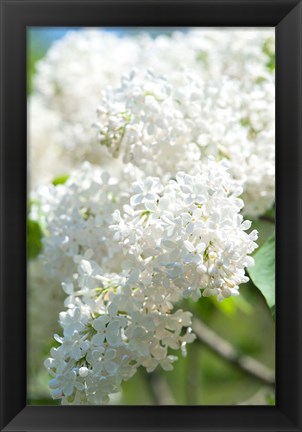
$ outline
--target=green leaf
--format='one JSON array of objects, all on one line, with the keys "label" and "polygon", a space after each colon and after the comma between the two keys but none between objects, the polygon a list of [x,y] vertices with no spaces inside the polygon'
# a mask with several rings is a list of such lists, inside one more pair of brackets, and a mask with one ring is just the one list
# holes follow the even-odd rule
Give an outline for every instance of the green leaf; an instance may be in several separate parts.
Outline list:
[{"label": "green leaf", "polygon": [[29,259],[35,259],[39,254],[42,250],[42,238],[43,234],[40,226],[38,222],[34,221],[35,220],[28,219],[27,222],[27,255]]},{"label": "green leaf", "polygon": [[63,175],[56,177],[52,182],[52,183],[55,187],[56,186],[60,184],[65,184],[68,179],[71,176],[67,175]]},{"label": "green leaf", "polygon": [[275,316],[275,234],[262,245],[254,255],[255,265],[248,270],[250,276],[252,280],[256,287],[260,290],[264,297],[268,305],[271,310],[273,317]]}]

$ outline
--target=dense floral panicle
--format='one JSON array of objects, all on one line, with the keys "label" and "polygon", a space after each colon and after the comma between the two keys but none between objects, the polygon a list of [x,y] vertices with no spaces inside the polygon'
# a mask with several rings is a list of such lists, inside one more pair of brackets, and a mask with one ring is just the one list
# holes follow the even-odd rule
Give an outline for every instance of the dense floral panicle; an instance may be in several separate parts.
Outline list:
[{"label": "dense floral panicle", "polygon": [[240,80],[244,77],[249,77],[250,80],[255,73],[272,72],[274,68],[275,40],[274,30],[268,29],[233,29],[223,30],[215,28],[205,29],[195,29],[188,32],[187,39],[187,44],[195,53],[195,58],[200,64],[200,70],[204,77],[210,77],[217,79],[226,76]]},{"label": "dense floral panicle", "polygon": [[[45,264],[45,270],[49,277],[58,277],[63,281],[68,275],[72,275],[75,270],[74,260],[76,256],[96,256],[107,269],[107,271],[116,271],[119,267],[122,257],[117,256],[119,247],[112,243],[112,235],[109,226],[112,221],[111,215],[114,210],[120,208],[127,201],[129,186],[133,179],[140,175],[137,169],[132,169],[128,174],[125,168],[118,178],[86,162],[80,168],[72,172],[65,184],[42,186],[33,196],[39,204],[39,216],[45,231],[43,239],[43,252],[40,258]],[[34,219],[38,215],[32,215]]]},{"label": "dense floral panicle", "polygon": [[259,82],[254,86],[250,83],[246,83],[241,103],[238,109],[242,114],[241,123],[246,125],[249,135],[249,139],[252,144],[249,155],[244,166],[244,175],[246,179],[244,187],[244,192],[242,197],[245,203],[245,213],[252,217],[256,217],[265,213],[273,205],[275,198],[275,80],[273,75],[263,73]]},{"label": "dense floral panicle", "polygon": [[[44,98],[46,105],[65,116],[67,121],[78,120],[78,133],[81,133],[83,108],[93,104],[103,86],[117,83],[123,73],[128,72],[135,64],[139,64],[141,69],[146,70],[151,67],[158,73],[171,76],[174,70],[180,70],[179,58],[182,58],[182,64],[207,80],[212,79],[219,79],[223,76],[233,77],[240,80],[245,76],[254,75],[256,70],[261,73],[265,70],[269,70],[270,60],[274,54],[274,34],[272,30],[259,30],[193,29],[187,32],[174,32],[168,35],[159,35],[153,38],[143,31],[136,35],[119,37],[115,34],[95,29],[85,29],[80,31],[70,31],[61,40],[54,42],[44,58],[38,63],[36,75],[34,81],[34,90]],[[77,100],[78,111],[73,109]],[[79,64],[78,58],[83,59]]]},{"label": "dense floral panicle", "polygon": [[228,105],[233,112],[240,113],[240,122],[248,129],[249,137],[251,143],[246,150],[248,154],[243,164],[238,161],[232,172],[234,177],[244,179],[244,192],[242,196],[245,203],[244,213],[253,218],[265,213],[273,204],[275,197],[275,63],[275,35],[269,29],[230,30],[226,32],[213,29],[197,29],[188,33],[189,43],[198,54],[198,58],[203,66],[200,73],[202,77],[216,81],[224,77],[231,79],[234,87],[228,98]]},{"label": "dense floral panicle", "polygon": [[214,84],[201,82],[196,75],[188,72],[175,74],[172,81],[148,71],[145,75],[133,70],[128,76],[124,76],[119,87],[107,89],[103,94],[103,98],[98,109],[98,121],[96,125],[99,131],[99,141],[108,148],[112,156],[117,156],[121,153],[125,162],[131,162],[140,167],[144,167],[147,174],[163,176],[166,172],[174,177],[176,171],[182,169],[188,171],[193,168],[197,161],[210,154],[224,157],[225,148],[232,155],[232,146],[249,147],[247,130],[240,125],[240,112],[235,110],[229,110],[227,101],[234,90],[232,85],[227,81],[218,87]]},{"label": "dense floral panicle", "polygon": [[[110,394],[117,392],[122,381],[130,379],[140,365],[151,371],[159,365],[166,370],[171,370],[173,362],[178,358],[168,353],[169,349],[185,349],[186,343],[194,341],[195,336],[190,332],[191,314],[182,310],[172,311],[173,306],[159,307],[152,295],[141,287],[134,288],[125,277],[114,274],[103,274],[103,270],[93,261],[81,260],[78,266],[78,273],[85,277],[75,279],[74,284],[69,289],[73,299],[67,298],[68,309],[60,314],[60,324],[63,330],[63,336],[54,335],[60,346],[51,350],[51,357],[45,361],[45,366],[53,377],[50,383],[52,397],[62,399],[63,404],[108,404]],[[162,299],[166,298],[163,292]]]},{"label": "dense floral panicle", "polygon": [[60,118],[60,133],[57,137],[57,143],[68,151],[70,158],[77,161],[87,159],[101,161],[104,157],[104,153],[94,145],[95,141],[95,134],[91,126],[91,120],[102,88],[106,85],[117,83],[123,70],[128,70],[137,60],[137,52],[139,48],[134,38],[128,37],[119,37],[112,33],[91,29],[86,29],[81,31],[71,31],[63,38],[53,43],[46,55],[37,65],[37,73],[34,78],[34,92],[40,95],[49,109],[57,113]]},{"label": "dense floral panicle", "polygon": [[[81,255],[89,257],[96,254],[100,263],[105,266],[106,260],[110,272],[113,268],[118,269],[120,261],[112,242],[112,233],[107,226],[112,222],[111,212],[122,204],[127,195],[128,186],[131,182],[130,177],[128,182],[123,182],[123,176],[120,176],[120,185],[125,191],[118,189],[118,181],[115,176],[110,176],[100,169],[87,163],[76,171],[72,171],[67,183],[56,186],[52,184],[38,188],[35,192],[31,192],[31,207],[30,218],[40,223],[44,233],[42,254],[30,263],[29,274],[30,313],[29,315],[30,363],[37,368],[36,362],[41,361],[41,353],[45,351],[45,345],[49,344],[49,339],[57,327],[57,318],[67,293],[66,304],[71,304],[73,300],[72,275],[77,271],[77,261]],[[50,311],[45,316],[45,310]],[[123,166],[124,177],[126,173]]]},{"label": "dense floral panicle", "polygon": [[[191,314],[178,308],[177,304],[181,299],[190,297],[197,301],[201,294],[205,296],[214,295],[220,300],[238,293],[239,284],[248,281],[243,269],[253,263],[249,254],[256,248],[257,232],[245,233],[250,227],[250,221],[244,221],[239,212],[244,203],[237,197],[241,192],[229,176],[225,161],[218,163],[211,158],[191,175],[181,172],[177,173],[175,179],[166,182],[154,177],[145,177],[132,183],[131,192],[123,205],[113,211],[107,239],[108,251],[99,250],[99,241],[82,255],[75,249],[70,250],[76,267],[72,278],[61,285],[67,296],[64,311],[60,313],[60,322],[63,332],[62,336],[54,335],[60,347],[51,349],[51,356],[44,363],[52,377],[50,384],[52,397],[61,399],[63,404],[104,404],[108,402],[110,395],[118,391],[122,382],[133,376],[140,365],[150,372],[158,366],[170,371],[176,358],[169,350],[180,350],[185,355],[187,343],[192,342],[195,337],[191,330]],[[115,270],[108,271],[110,266],[104,257],[104,253],[117,257],[116,249],[123,258],[119,264],[119,273]],[[87,171],[77,188],[104,190],[103,184],[87,182]],[[74,187],[74,179],[66,184],[65,194]],[[97,206],[103,205],[104,195],[92,211],[97,215]],[[77,199],[85,203],[83,189]],[[77,208],[77,200],[71,204]],[[110,254],[110,247],[115,252]]]},{"label": "dense floral panicle", "polygon": [[127,252],[125,260],[129,257],[133,266],[133,259],[140,271],[136,275],[132,275],[134,284],[151,285],[154,289],[164,287],[171,292],[172,298],[192,296],[196,300],[201,296],[201,289],[204,296],[216,295],[219,300],[232,295],[238,295],[239,284],[249,281],[243,269],[254,262],[250,255],[256,247],[257,232],[253,231],[249,234],[245,232],[252,225],[248,220],[244,221],[240,213],[244,202],[237,197],[242,192],[240,188],[234,186],[225,166],[225,162],[217,163],[210,158],[193,176],[182,172],[176,173],[176,179],[164,184],[157,178],[148,178],[134,183],[129,205],[125,206],[123,215],[117,209],[114,214],[115,223],[111,227],[115,234],[115,239],[121,243]]},{"label": "dense floral panicle", "polygon": [[[188,70],[206,82],[215,81],[219,89],[222,79],[232,80],[234,88],[225,98],[231,108],[233,115],[241,113],[241,122],[251,133],[251,144],[237,143],[240,138],[235,128],[222,116],[219,124],[227,123],[228,128],[215,127],[217,116],[222,113],[218,103],[213,110],[216,121],[202,111],[201,119],[205,115],[199,145],[208,148],[207,130],[211,129],[217,140],[221,135],[225,140],[211,150],[234,161],[233,171],[239,178],[243,178],[242,172],[247,171],[244,187],[247,214],[254,217],[265,212],[271,205],[274,199],[274,177],[265,173],[273,171],[274,159],[269,159],[269,170],[262,170],[262,161],[266,160],[267,153],[274,154],[274,150],[265,151],[265,156],[261,159],[261,145],[253,145],[258,138],[263,143],[262,133],[270,138],[265,144],[274,149],[274,32],[269,29],[232,30],[222,29],[196,29],[151,37],[145,34],[120,37],[104,31],[86,30],[68,32],[66,36],[52,45],[47,54],[38,64],[34,85],[34,95],[41,99],[49,114],[43,123],[46,137],[36,140],[38,151],[33,154],[33,165],[41,165],[36,156],[45,150],[45,139],[57,145],[56,153],[64,148],[64,155],[77,165],[84,159],[99,164],[108,163],[108,155],[104,148],[96,145],[97,138],[92,123],[101,92],[108,85],[117,85],[122,75],[130,71],[135,65],[139,65],[141,71],[146,71],[150,68],[157,74],[163,75],[181,89],[181,83],[177,83],[177,71],[184,68],[179,67],[179,57]],[[165,143],[167,157],[175,162],[180,154],[178,143],[188,127],[187,140],[193,134],[193,142],[188,146],[186,155],[193,160],[198,157],[200,151],[196,145],[193,129],[189,123],[200,124],[191,112],[188,120],[181,124],[179,116],[169,122],[166,115],[163,119],[159,139],[170,138],[169,143]],[[148,139],[141,144],[134,146],[136,160],[147,160],[152,152],[148,148],[150,142],[155,153],[162,148]],[[117,116],[110,127],[114,139],[113,152],[118,151],[120,135],[125,125],[126,116]],[[147,97],[149,123],[154,114],[156,120],[160,117],[152,97]],[[39,130],[35,116],[29,116],[29,138]],[[142,138],[143,131],[128,127],[127,136],[133,135],[129,142]],[[242,152],[249,157],[256,154],[257,161],[251,170],[246,164]],[[49,163],[41,173],[44,178],[51,169],[57,171],[58,163]],[[153,134],[152,129],[160,130],[160,126],[149,125],[149,135]],[[170,105],[165,101],[162,105],[168,115]],[[182,96],[179,91],[184,104],[191,96]],[[163,124],[168,126],[169,132],[165,134]],[[185,162],[176,168],[185,169]],[[54,114],[57,125],[51,120]],[[104,143],[109,143],[105,133]],[[216,98],[210,97],[210,101],[215,102]],[[191,98],[192,108],[196,105]],[[156,171],[149,175],[159,175]],[[185,113],[180,108],[181,116]]]},{"label": "dense floral panicle", "polygon": [[203,82],[194,74],[186,72],[174,73],[173,79],[168,80],[149,71],[145,74],[134,71],[129,75],[122,78],[120,86],[105,90],[98,110],[98,120],[96,124],[99,134],[99,140],[115,158],[121,154],[125,163],[131,162],[140,167],[149,175],[173,177],[178,170],[189,172],[201,161],[211,154],[218,160],[225,159],[229,160],[231,174],[242,187],[247,205],[245,212],[253,217],[263,213],[272,205],[274,198],[274,103],[274,81],[266,71],[257,89],[253,90],[252,85],[243,87],[241,82],[227,79],[221,80],[218,84],[213,82]]}]

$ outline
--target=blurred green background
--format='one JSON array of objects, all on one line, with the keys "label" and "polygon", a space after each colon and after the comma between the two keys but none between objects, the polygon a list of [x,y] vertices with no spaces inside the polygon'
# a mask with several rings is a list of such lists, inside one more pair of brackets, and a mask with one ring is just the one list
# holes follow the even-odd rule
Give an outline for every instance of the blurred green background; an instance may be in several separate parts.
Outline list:
[{"label": "blurred green background", "polygon": [[[250,376],[239,367],[221,357],[200,340],[188,345],[188,352],[185,358],[174,352],[180,358],[174,364],[174,371],[168,372],[159,369],[150,375],[140,369],[137,374],[122,386],[122,392],[113,397],[112,404],[141,405],[151,405],[159,403],[189,405],[229,405],[238,404],[261,405],[275,405],[274,387],[254,377]],[[259,361],[273,371],[275,367],[275,324],[270,311],[261,293],[251,282],[240,287],[240,296],[227,299],[220,303],[211,298],[203,298],[197,303],[190,303],[189,307],[196,317],[202,320],[205,324],[236,349],[238,356],[247,355]],[[46,334],[43,352],[39,353],[41,368],[28,362],[28,405],[58,405],[59,401],[52,400],[49,395],[48,382],[50,378],[43,364],[55,342],[49,335],[60,331],[59,326],[55,329],[51,328]],[[27,82],[28,94],[32,89],[32,82],[37,61],[44,56],[52,41],[63,36],[68,29],[64,28],[51,29],[43,28],[28,29],[28,57]],[[259,230],[260,245],[275,232],[274,219],[270,216],[254,223],[252,227]],[[34,300],[30,294],[31,272],[29,272],[29,302]],[[30,343],[28,349],[28,358],[32,359]],[[122,32],[121,28],[113,31]]]}]

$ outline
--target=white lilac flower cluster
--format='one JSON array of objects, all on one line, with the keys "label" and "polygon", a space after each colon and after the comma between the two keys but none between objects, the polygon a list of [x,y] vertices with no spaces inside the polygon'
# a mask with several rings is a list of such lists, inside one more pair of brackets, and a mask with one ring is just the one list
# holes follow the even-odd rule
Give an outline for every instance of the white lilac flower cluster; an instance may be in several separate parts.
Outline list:
[{"label": "white lilac flower cluster", "polygon": [[94,156],[99,156],[90,145],[95,141],[91,121],[102,88],[107,85],[117,83],[124,71],[129,69],[137,60],[138,46],[134,38],[128,37],[121,38],[108,32],[88,29],[83,31],[70,31],[63,39],[59,40],[52,45],[47,54],[37,65],[37,73],[34,80],[34,92],[42,98],[49,109],[59,114],[61,134],[57,137],[57,141],[76,158],[81,161],[93,151]]},{"label": "white lilac flower cluster", "polygon": [[[194,136],[184,155],[188,159],[210,154],[223,154],[232,161],[231,168],[236,179],[240,179],[244,190],[245,212],[252,217],[258,217],[270,208],[274,200],[274,167],[275,163],[274,148],[274,73],[272,60],[274,56],[274,36],[271,30],[192,29],[185,32],[175,32],[168,35],[159,35],[153,38],[146,34],[140,33],[121,37],[109,32],[91,29],[69,32],[64,38],[53,44],[46,56],[38,64],[32,99],[38,98],[47,110],[48,136],[55,149],[54,153],[62,155],[77,167],[84,159],[96,164],[109,164],[108,151],[102,146],[97,146],[97,133],[92,126],[97,106],[116,105],[117,95],[107,95],[100,105],[101,91],[110,85],[116,88],[124,74],[129,74],[134,66],[139,65],[141,73],[151,68],[157,77],[164,76],[168,85],[156,83],[151,78],[151,85],[157,87],[162,85],[163,94],[167,96],[168,87],[172,85],[174,101],[170,118],[166,110],[158,143],[150,142],[155,148],[149,151],[150,137],[139,146],[131,146],[136,154],[136,160],[148,158],[153,150],[163,153],[162,161],[171,159],[182,170],[186,164],[175,141],[180,141],[185,129],[190,129],[185,139]],[[217,114],[207,113],[207,107],[196,108],[203,116],[198,118],[190,109],[188,121],[181,126],[177,114],[186,115],[187,106],[177,110],[177,92],[183,97],[181,86],[185,78],[179,80],[179,71],[188,70],[202,82],[197,95],[206,90],[201,101],[208,100],[214,107],[217,102]],[[29,141],[32,147],[44,146],[44,139],[39,139],[40,123],[36,115],[29,118]],[[162,115],[162,110],[171,108],[166,98],[158,109],[151,96],[141,103],[147,104],[149,121],[152,115],[157,119]],[[109,134],[120,136],[128,116],[124,115],[113,124],[102,123],[102,131],[108,129]],[[211,142],[211,152],[207,152],[208,145],[205,137],[210,129],[217,137],[227,135],[224,142]],[[126,135],[132,134],[130,141],[146,136],[147,131],[133,129],[129,127]],[[167,125],[169,141],[163,147],[159,146],[164,137],[163,124]],[[39,150],[32,153],[31,166],[38,166]],[[243,138],[240,142],[240,125],[248,134],[250,143]],[[183,103],[195,102],[193,87],[190,96],[185,96]],[[241,124],[230,129],[222,126],[223,122]],[[215,87],[220,95],[211,95],[208,87]],[[226,110],[221,110],[220,102],[228,107],[229,114],[224,118]],[[56,172],[64,169],[54,162],[52,166]],[[195,143],[199,137],[199,146],[207,147],[201,152]],[[223,115],[219,127],[217,123],[218,113]],[[104,134],[102,143],[108,143],[108,135]],[[156,171],[149,170],[151,175],[159,175]],[[48,169],[41,172],[44,179]],[[33,186],[39,182],[32,180]],[[118,97],[122,98],[120,88]],[[200,134],[199,126],[204,128]],[[189,83],[187,77],[186,91]],[[117,131],[119,123],[121,128]],[[99,120],[104,120],[102,115]]]},{"label": "white lilac flower cluster", "polygon": [[118,254],[120,249],[112,242],[112,235],[109,226],[112,222],[112,213],[116,208],[121,208],[128,198],[130,185],[134,178],[139,178],[141,174],[138,169],[124,170],[118,178],[99,168],[85,161],[80,168],[72,172],[64,184],[41,186],[33,197],[39,204],[40,222],[44,228],[45,234],[43,238],[43,250],[39,258],[44,264],[44,272],[51,278],[55,277],[65,281],[67,277],[71,278],[75,270],[74,259],[79,256],[83,256],[87,253],[97,256],[101,264],[106,267],[107,271],[118,271],[121,258]]},{"label": "white lilac flower cluster", "polygon": [[219,83],[223,77],[228,77],[233,87],[233,92],[229,93],[228,104],[232,111],[241,114],[240,123],[247,128],[250,141],[242,170],[240,170],[241,161],[235,157],[231,156],[231,165],[235,164],[232,173],[235,178],[240,178],[244,189],[242,197],[245,203],[244,213],[254,218],[261,216],[273,205],[275,197],[275,86],[274,63],[275,54],[274,35],[270,30],[256,31],[252,29],[246,30],[234,30],[222,31],[197,29],[188,33],[190,41],[188,45],[192,46],[201,65],[200,76],[207,82],[211,80]]},{"label": "white lilac flower cluster", "polygon": [[[226,163],[209,160],[192,175],[178,172],[175,180],[163,181],[155,177],[146,177],[132,182],[131,192],[120,198],[113,181],[87,163],[63,185],[55,200],[49,199],[49,211],[53,203],[56,209],[66,205],[63,215],[46,221],[46,226],[52,225],[51,236],[45,238],[45,257],[53,268],[57,268],[51,258],[61,250],[61,260],[73,257],[74,270],[71,278],[67,278],[61,285],[68,296],[65,301],[66,311],[60,313],[60,324],[63,330],[63,336],[54,335],[60,347],[51,349],[51,356],[44,364],[53,378],[50,382],[52,397],[61,399],[63,404],[103,404],[109,402],[109,395],[118,391],[121,382],[132,377],[140,365],[150,372],[159,365],[166,370],[171,370],[177,357],[170,351],[180,349],[185,356],[187,344],[196,339],[191,329],[191,314],[179,308],[180,299],[190,297],[195,301],[201,296],[216,296],[220,300],[238,293],[239,284],[248,281],[243,268],[253,264],[253,259],[249,256],[255,248],[256,232],[246,233],[251,224],[239,214],[244,202],[237,197],[242,192],[234,184],[227,171]],[[94,226],[85,224],[89,219]]]},{"label": "white lilac flower cluster", "polygon": [[66,300],[67,310],[60,313],[60,324],[63,329],[63,337],[54,335],[60,346],[51,350],[51,356],[44,363],[53,379],[49,382],[52,397],[62,399],[62,404],[104,404],[109,402],[109,395],[118,391],[122,381],[127,380],[133,376],[140,365],[150,372],[158,365],[167,370],[172,370],[172,363],[178,358],[168,353],[172,349],[185,349],[186,343],[194,341],[195,336],[190,332],[191,314],[180,309],[173,312],[171,303],[157,304],[154,289],[149,294],[139,287],[135,287],[123,277],[113,274],[105,274],[97,264],[88,260],[81,260],[78,267],[77,291],[73,291],[75,285],[70,283],[66,291],[72,293]]},{"label": "white lilac flower cluster", "polygon": [[[129,75],[122,78],[120,86],[106,89],[98,109],[98,120],[96,124],[99,134],[99,141],[117,158],[121,153],[125,163],[130,162],[144,170],[146,174],[173,177],[176,171],[181,170],[188,172],[209,155],[215,156],[217,160],[229,159],[231,176],[243,187],[244,198],[247,203],[246,214],[256,216],[265,212],[274,202],[274,116],[273,111],[274,87],[271,81],[264,80],[257,90],[258,96],[251,92],[241,93],[237,81],[225,79],[218,83],[201,81],[196,75],[186,72],[174,73],[172,79],[168,80],[149,71],[144,74],[133,71]],[[270,109],[265,105],[271,101]]]},{"label": "white lilac flower cluster", "polygon": [[[112,171],[118,171],[116,165],[111,171],[111,175],[100,168],[85,162],[78,170],[72,171],[65,184],[41,186],[31,195],[30,219],[37,221],[44,232],[42,253],[29,265],[29,282],[30,310],[29,329],[31,365],[43,360],[37,355],[45,350],[45,345],[49,343],[53,329],[57,327],[57,317],[62,308],[63,300],[66,295],[65,288],[73,279],[73,275],[77,270],[77,265],[74,261],[75,256],[84,256],[94,254],[98,257],[98,261],[104,268],[105,262],[107,271],[120,271],[119,263],[123,258],[112,242],[112,233],[108,227],[112,221],[111,213],[117,208],[121,208],[129,195],[130,182],[135,178],[139,178],[140,173],[133,168],[127,174],[127,168],[117,177],[112,175]],[[48,314],[44,315],[44,310],[48,310]],[[62,290],[60,285],[64,282]]]},{"label": "white lilac flower cluster", "polygon": [[241,123],[247,126],[251,148],[244,167],[245,172],[244,177],[244,192],[242,197],[245,203],[245,213],[254,218],[261,216],[273,205],[275,198],[275,83],[274,78],[271,74],[263,73],[260,77],[256,86],[252,86],[252,82],[243,81],[242,101],[235,109],[240,110],[242,114]]},{"label": "white lilac flower cluster", "polygon": [[227,101],[234,90],[232,84],[227,82],[218,88],[210,83],[206,85],[195,76],[186,72],[174,73],[172,82],[149,71],[143,75],[133,71],[130,75],[123,77],[120,86],[114,89],[110,88],[104,91],[103,98],[98,108],[98,121],[96,125],[99,131],[99,141],[108,148],[110,153],[117,158],[122,153],[125,164],[129,162],[144,169],[147,174],[162,176],[166,174],[173,176],[177,170],[190,171],[199,160],[209,155],[232,158],[242,158],[238,161],[241,168],[246,154],[250,154],[248,148],[249,144],[247,131],[240,123],[240,113],[228,108]]},{"label": "white lilac flower cluster", "polygon": [[116,232],[114,237],[124,248],[130,266],[136,270],[130,275],[135,284],[158,287],[162,290],[170,290],[170,295],[176,302],[179,297],[192,297],[196,302],[202,294],[208,296],[216,295],[219,300],[238,294],[239,284],[249,281],[243,270],[254,262],[249,256],[257,246],[254,242],[257,238],[257,232],[245,233],[252,225],[239,214],[244,202],[237,196],[241,194],[241,189],[234,186],[226,169],[225,161],[218,163],[210,159],[200,167],[196,168],[194,174],[190,175],[183,172],[177,172],[175,180],[171,180],[164,184],[159,178],[151,177],[133,183],[132,189],[133,193],[130,199],[130,206],[124,206],[123,217],[117,209],[113,215],[116,224],[111,227]]},{"label": "white lilac flower cluster", "polygon": [[208,29],[195,29],[188,32],[188,44],[195,53],[195,59],[201,64],[201,71],[203,78],[212,77],[215,81],[225,75],[233,79],[242,80],[245,76],[250,80],[255,79],[268,71],[272,71],[274,66],[272,61],[275,51],[275,36],[271,29],[213,29]]}]

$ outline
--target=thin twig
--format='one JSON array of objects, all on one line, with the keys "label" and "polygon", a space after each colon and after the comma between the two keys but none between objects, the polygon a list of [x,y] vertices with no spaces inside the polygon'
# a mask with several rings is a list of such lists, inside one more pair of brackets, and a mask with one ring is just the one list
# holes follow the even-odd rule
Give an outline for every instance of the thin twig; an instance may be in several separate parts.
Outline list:
[{"label": "thin twig", "polygon": [[158,371],[155,371],[151,373],[146,373],[146,380],[149,386],[150,392],[152,396],[155,405],[175,405],[176,403],[167,382],[164,376]]},{"label": "thin twig", "polygon": [[258,361],[246,355],[241,354],[239,351],[228,342],[218,335],[201,321],[195,318],[193,321],[193,328],[198,340],[209,348],[215,353],[243,371],[250,376],[262,382],[271,386],[275,386],[275,375],[273,371]]},{"label": "thin twig", "polygon": [[187,347],[186,372],[186,401],[188,405],[198,405],[198,394],[200,382],[199,353],[200,346],[194,343]]}]

